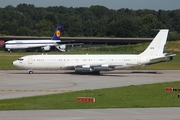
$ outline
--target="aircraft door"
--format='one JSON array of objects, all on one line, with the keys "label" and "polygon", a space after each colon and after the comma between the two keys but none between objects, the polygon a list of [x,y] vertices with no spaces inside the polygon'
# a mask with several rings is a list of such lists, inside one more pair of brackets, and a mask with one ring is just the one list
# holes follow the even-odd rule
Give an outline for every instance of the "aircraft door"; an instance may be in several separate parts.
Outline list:
[{"label": "aircraft door", "polygon": [[139,55],[137,58],[137,64],[140,65],[141,65],[141,57]]},{"label": "aircraft door", "polygon": [[28,64],[32,64],[33,63],[33,59],[30,55],[30,57],[28,57]]}]

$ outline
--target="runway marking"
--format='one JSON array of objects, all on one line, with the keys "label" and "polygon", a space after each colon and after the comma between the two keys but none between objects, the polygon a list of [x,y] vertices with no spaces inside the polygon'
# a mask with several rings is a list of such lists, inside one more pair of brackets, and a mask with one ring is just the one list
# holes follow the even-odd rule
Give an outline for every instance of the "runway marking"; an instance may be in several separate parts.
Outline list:
[{"label": "runway marking", "polygon": [[77,85],[77,83],[71,82],[67,82],[73,85],[61,87],[62,88],[72,87]]},{"label": "runway marking", "polygon": [[76,90],[0,90],[0,92],[74,92]]}]

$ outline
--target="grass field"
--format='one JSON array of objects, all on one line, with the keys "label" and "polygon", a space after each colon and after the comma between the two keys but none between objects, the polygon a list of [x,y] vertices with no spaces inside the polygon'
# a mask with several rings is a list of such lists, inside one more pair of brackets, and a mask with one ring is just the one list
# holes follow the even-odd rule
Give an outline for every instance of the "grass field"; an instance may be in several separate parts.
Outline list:
[{"label": "grass field", "polygon": [[[74,92],[59,94],[48,95],[42,96],[26,97],[14,99],[10,99],[0,100],[0,110],[34,110],[65,109],[94,109],[115,108],[140,108],[161,107],[180,107],[180,99],[176,96],[180,93],[176,92],[166,92],[164,88],[169,87],[179,88],[180,84],[180,82],[169,82],[171,83],[165,82],[167,83],[150,84],[146,85],[130,86],[105,89],[91,90],[78,91]],[[94,97],[96,102],[92,103],[87,103],[77,102],[77,97]]]}]

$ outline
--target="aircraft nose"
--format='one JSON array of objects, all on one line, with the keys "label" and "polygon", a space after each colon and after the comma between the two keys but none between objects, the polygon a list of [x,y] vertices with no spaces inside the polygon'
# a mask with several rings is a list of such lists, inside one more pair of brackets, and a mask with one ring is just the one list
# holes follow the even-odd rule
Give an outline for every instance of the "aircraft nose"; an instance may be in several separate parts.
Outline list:
[{"label": "aircraft nose", "polygon": [[19,62],[19,60],[16,60],[11,63],[16,67],[21,68],[22,68],[22,62]]},{"label": "aircraft nose", "polygon": [[15,61],[14,62],[13,60],[12,65],[14,65]]},{"label": "aircraft nose", "polygon": [[12,63],[14,66],[18,66],[17,61],[13,61]]}]

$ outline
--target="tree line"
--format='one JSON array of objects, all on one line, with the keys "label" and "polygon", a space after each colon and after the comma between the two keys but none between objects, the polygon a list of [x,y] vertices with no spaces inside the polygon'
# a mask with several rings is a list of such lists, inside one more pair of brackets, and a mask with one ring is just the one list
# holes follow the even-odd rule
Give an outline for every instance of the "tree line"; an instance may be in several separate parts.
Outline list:
[{"label": "tree line", "polygon": [[103,6],[95,5],[88,7],[76,7],[78,8],[60,6],[46,7],[36,7],[32,4],[20,4],[15,7],[10,5],[0,9],[0,34],[3,35],[29,36],[52,36],[54,32],[57,25],[62,23],[62,36],[79,37],[124,37],[153,37],[157,33],[156,29],[170,29],[169,40],[176,40],[180,39],[180,9],[174,10],[168,11],[170,10],[158,10],[158,11],[146,9],[142,10],[135,10],[122,8],[117,10],[109,9]]}]

